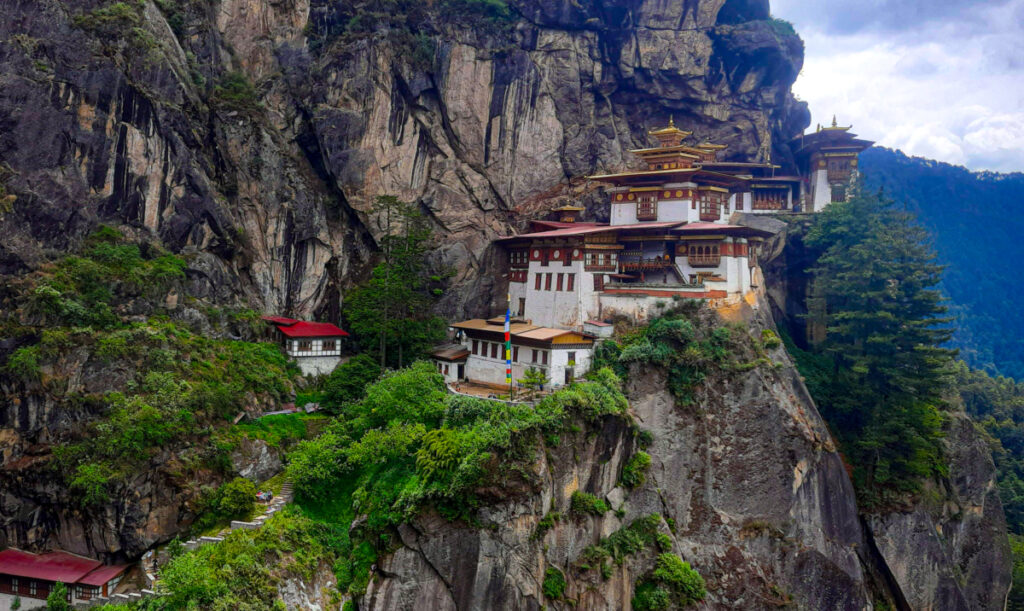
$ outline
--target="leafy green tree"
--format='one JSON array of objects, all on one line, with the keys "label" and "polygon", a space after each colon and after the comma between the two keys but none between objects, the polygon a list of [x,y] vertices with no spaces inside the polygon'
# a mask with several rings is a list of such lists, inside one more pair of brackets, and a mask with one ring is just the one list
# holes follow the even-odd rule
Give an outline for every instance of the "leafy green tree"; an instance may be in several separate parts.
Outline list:
[{"label": "leafy green tree", "polygon": [[847,202],[835,203],[820,213],[804,242],[819,253],[813,272],[813,297],[808,301],[813,321],[824,325],[827,334],[819,348],[829,361],[831,371],[816,395],[823,412],[842,442],[844,451],[853,464],[855,484],[867,505],[917,491],[923,477],[946,472],[939,442],[942,435],[944,399],[953,352],[941,346],[951,337],[942,297],[934,287],[940,282],[942,267],[936,264],[924,230],[914,224],[911,217],[877,196],[857,194]]},{"label": "leafy green tree", "polygon": [[365,396],[366,388],[380,377],[382,371],[378,361],[368,354],[363,353],[353,357],[348,361],[338,366],[327,378],[324,384],[324,394],[323,407],[330,410],[335,410],[345,403],[358,400]]},{"label": "leafy green tree", "polygon": [[427,221],[415,207],[392,196],[380,196],[373,211],[380,223],[383,236],[380,241],[382,261],[374,268],[370,280],[347,295],[345,312],[351,329],[356,335],[361,346],[378,357],[382,368],[389,365],[402,366],[424,354],[429,348],[443,339],[446,326],[445,321],[431,313],[431,307],[442,290],[434,285],[440,283],[442,277],[432,274],[425,263],[432,240],[432,231]]},{"label": "leafy green tree", "polygon": [[524,372],[524,376],[518,382],[530,390],[532,394],[534,393],[543,388],[544,384],[548,383],[547,371],[531,366]]},{"label": "leafy green tree", "polygon": [[239,519],[247,518],[254,512],[256,489],[254,482],[242,477],[238,477],[222,486],[218,505],[221,514],[228,518]]},{"label": "leafy green tree", "polygon": [[58,581],[53,588],[47,598],[47,611],[70,611],[72,608],[68,600],[68,590],[65,584]]}]

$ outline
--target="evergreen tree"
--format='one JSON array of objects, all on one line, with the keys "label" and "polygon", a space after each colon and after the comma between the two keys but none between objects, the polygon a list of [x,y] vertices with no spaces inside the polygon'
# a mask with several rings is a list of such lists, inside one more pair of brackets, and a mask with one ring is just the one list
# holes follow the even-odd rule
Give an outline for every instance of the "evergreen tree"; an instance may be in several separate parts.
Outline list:
[{"label": "evergreen tree", "polygon": [[927,232],[914,224],[911,217],[877,196],[857,194],[847,202],[833,203],[819,215],[804,242],[820,252],[813,274],[813,294],[808,307],[827,331],[820,348],[830,361],[831,371],[818,398],[824,415],[829,420],[854,468],[855,483],[866,504],[896,500],[919,489],[922,478],[945,471],[939,441],[942,435],[944,395],[954,351],[941,347],[951,336],[942,297],[934,287],[940,282],[942,269],[927,243]]},{"label": "evergreen tree", "polygon": [[68,591],[65,584],[58,581],[46,599],[46,609],[49,611],[70,611],[72,608],[68,600]]},{"label": "evergreen tree", "polygon": [[416,208],[391,196],[380,196],[374,209],[384,235],[381,240],[382,260],[373,270],[370,280],[352,292],[346,301],[346,314],[350,328],[356,335],[362,347],[377,356],[382,368],[392,364],[401,367],[414,360],[444,337],[446,323],[429,311],[441,289],[431,285],[440,282],[440,276],[431,275],[426,263],[426,256],[432,240],[432,232],[426,220]]}]

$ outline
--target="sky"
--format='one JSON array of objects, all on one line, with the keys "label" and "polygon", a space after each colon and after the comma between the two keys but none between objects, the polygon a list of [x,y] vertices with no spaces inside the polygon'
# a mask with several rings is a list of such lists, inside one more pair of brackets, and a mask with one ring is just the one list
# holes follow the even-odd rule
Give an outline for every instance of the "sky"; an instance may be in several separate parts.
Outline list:
[{"label": "sky", "polygon": [[772,15],[792,22],[806,43],[805,65],[793,89],[798,98],[808,102],[814,124],[830,125],[834,113],[840,125],[853,125],[853,132],[883,145],[915,155],[966,166],[973,170],[1024,171],[1024,0],[771,0]]}]

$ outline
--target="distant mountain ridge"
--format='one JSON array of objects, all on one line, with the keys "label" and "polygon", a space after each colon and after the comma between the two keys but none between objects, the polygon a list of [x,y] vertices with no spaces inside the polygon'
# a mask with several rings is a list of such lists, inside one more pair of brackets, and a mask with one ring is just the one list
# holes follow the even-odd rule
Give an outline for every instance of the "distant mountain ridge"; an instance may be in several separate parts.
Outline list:
[{"label": "distant mountain ridge", "polygon": [[961,357],[973,367],[995,374],[1024,379],[1024,315],[1020,311],[1024,290],[1017,274],[1024,257],[1024,173],[973,172],[963,167],[918,157],[910,157],[899,151],[877,147],[860,154],[860,165],[866,187],[873,190],[881,188],[887,196],[907,206],[932,233],[939,260],[946,265],[944,290],[951,300],[951,311],[958,317],[953,343],[961,352]]}]

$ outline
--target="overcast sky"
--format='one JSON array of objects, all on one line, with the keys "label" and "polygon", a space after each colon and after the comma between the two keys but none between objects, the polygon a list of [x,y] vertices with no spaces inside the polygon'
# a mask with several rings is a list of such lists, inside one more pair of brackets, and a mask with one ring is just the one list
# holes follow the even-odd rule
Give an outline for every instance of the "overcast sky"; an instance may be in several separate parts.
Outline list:
[{"label": "overcast sky", "polygon": [[813,123],[830,124],[834,113],[842,125],[853,125],[855,134],[907,152],[980,170],[1024,171],[1024,0],[771,0],[773,15],[793,22],[806,44],[806,61],[793,91],[810,105]]}]

